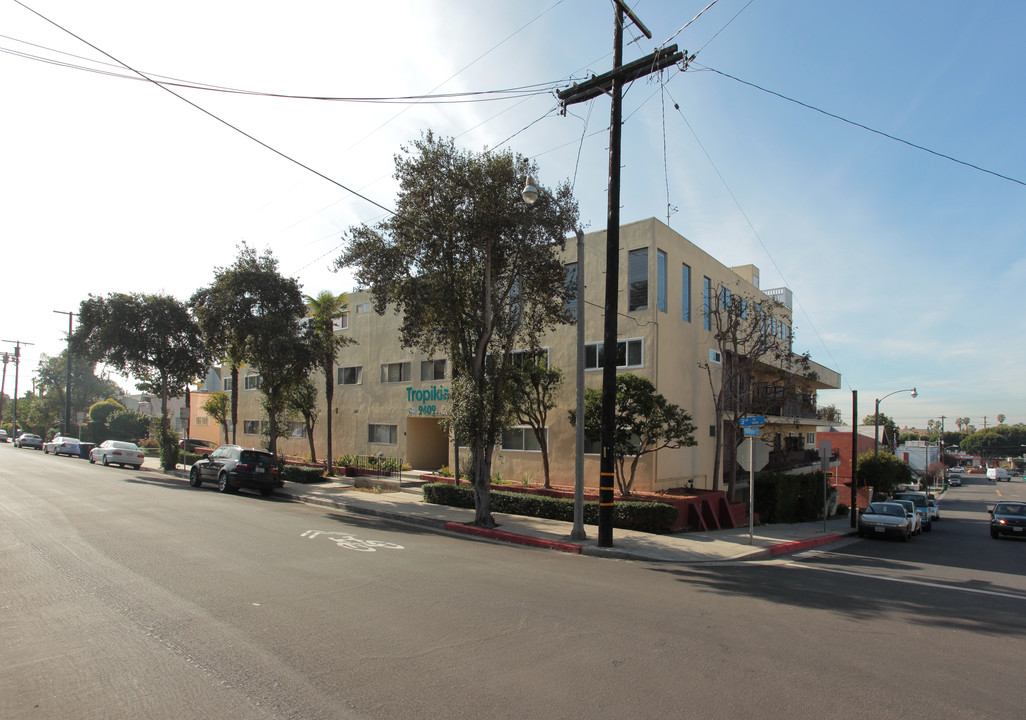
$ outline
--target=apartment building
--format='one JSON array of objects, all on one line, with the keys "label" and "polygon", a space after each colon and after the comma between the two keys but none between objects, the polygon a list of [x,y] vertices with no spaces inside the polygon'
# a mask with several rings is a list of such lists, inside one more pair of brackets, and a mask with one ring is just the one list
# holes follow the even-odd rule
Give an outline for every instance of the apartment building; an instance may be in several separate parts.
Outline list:
[{"label": "apartment building", "polygon": [[[687,410],[697,427],[696,446],[646,455],[639,466],[634,486],[637,491],[654,491],[687,485],[711,489],[717,428],[709,372],[716,383],[720,359],[707,311],[722,293],[736,293],[757,303],[775,303],[773,331],[789,341],[791,330],[791,291],[785,288],[760,290],[758,269],[753,264],[730,269],[655,218],[624,225],[620,230],[621,255],[617,361],[618,371],[646,376],[669,401]],[[390,312],[380,316],[372,311],[370,291],[348,293],[349,311],[338,328],[357,342],[341,350],[337,359],[333,408],[324,407],[313,437],[320,453],[325,446],[325,413],[333,414],[333,453],[400,457],[415,469],[436,470],[454,464],[454,450],[439,421],[448,414],[451,367],[447,359],[400,347],[398,317]],[[549,333],[543,341],[550,363],[562,369],[566,379],[556,408],[549,413],[550,473],[554,485],[573,485],[575,464],[575,434],[568,412],[576,406],[577,327],[568,325]],[[813,362],[814,377],[803,396],[780,398],[767,394],[763,439],[780,459],[797,453],[803,457],[815,446],[815,390],[840,388],[839,374]],[[569,241],[564,255],[570,277],[583,264],[586,287],[584,310],[585,387],[601,388],[606,231],[601,230],[584,236],[584,263],[578,263],[576,242]],[[509,427],[492,466],[505,480],[539,482],[543,476],[541,456],[533,432],[527,427]],[[262,421],[258,374],[244,367],[240,375],[240,443],[259,446]],[[309,445],[299,425],[279,446],[288,454],[309,455]],[[584,447],[585,485],[597,486],[599,467],[598,447]],[[318,371],[314,381],[323,394],[323,376]]]}]

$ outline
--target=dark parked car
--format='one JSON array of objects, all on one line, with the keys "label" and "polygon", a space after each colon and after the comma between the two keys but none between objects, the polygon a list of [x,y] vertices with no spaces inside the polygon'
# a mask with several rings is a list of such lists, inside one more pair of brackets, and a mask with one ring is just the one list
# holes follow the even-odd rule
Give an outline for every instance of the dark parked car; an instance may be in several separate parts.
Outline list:
[{"label": "dark parked car", "polygon": [[190,474],[190,484],[194,487],[200,487],[203,482],[216,482],[221,493],[232,493],[241,488],[255,489],[265,496],[271,495],[275,489],[283,487],[273,455],[267,451],[232,445],[222,445],[214,450],[211,454],[193,464]]},{"label": "dark parked car", "polygon": [[211,454],[217,448],[217,444],[213,442],[200,439],[191,438],[179,440],[179,448],[187,452],[206,456]]},{"label": "dark parked car", "polygon": [[1026,537],[1026,502],[999,502],[989,511],[991,516],[990,529],[991,537],[996,539],[1003,535]]}]

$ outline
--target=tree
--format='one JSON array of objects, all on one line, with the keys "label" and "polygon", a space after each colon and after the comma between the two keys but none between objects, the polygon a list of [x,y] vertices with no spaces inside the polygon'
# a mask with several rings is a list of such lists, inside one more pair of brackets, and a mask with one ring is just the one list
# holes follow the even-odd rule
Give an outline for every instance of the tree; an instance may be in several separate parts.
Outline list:
[{"label": "tree", "polygon": [[556,397],[563,384],[563,374],[559,368],[549,366],[547,352],[518,354],[519,362],[515,362],[508,386],[510,393],[508,398],[513,418],[516,422],[525,423],[531,428],[536,439],[542,456],[544,480],[544,488],[550,488],[550,476],[548,438],[548,412],[556,406]]},{"label": "tree", "polygon": [[221,390],[210,395],[204,403],[202,407],[203,411],[221,425],[224,435],[226,444],[229,439],[229,433],[228,424],[231,413],[231,402],[229,396]]},{"label": "tree", "polygon": [[862,422],[862,426],[879,426],[881,435],[879,442],[879,446],[888,452],[893,453],[895,441],[899,437],[897,424],[894,419],[882,413],[881,412],[878,417],[874,414],[866,415]]},{"label": "tree", "polygon": [[113,412],[107,419],[107,429],[109,439],[129,441],[136,442],[147,435],[151,420],[148,416],[135,410],[124,409]]},{"label": "tree", "polygon": [[373,227],[364,225],[347,230],[347,246],[336,262],[336,268],[356,268],[357,283],[371,289],[376,312],[383,314],[389,306],[402,317],[400,335],[403,344],[432,354],[437,350],[450,354],[452,399],[448,426],[454,438],[470,449],[477,526],[495,527],[489,508],[492,457],[510,415],[503,389],[511,374],[513,349],[537,349],[541,334],[559,323],[567,322],[565,272],[561,259],[566,237],[577,225],[578,209],[566,182],[553,194],[540,187],[537,202],[528,206],[519,195],[527,176],[537,177],[537,166],[508,151],[476,153],[457,150],[452,140],[442,140],[428,132],[396,156],[396,179],[400,182],[395,214]]},{"label": "tree", "polygon": [[202,341],[199,328],[183,303],[167,295],[131,294],[113,293],[105,297],[91,296],[80,304],[78,327],[72,337],[72,353],[83,355],[93,363],[103,361],[122,373],[136,377],[139,387],[147,387],[161,397],[161,419],[159,435],[162,450],[161,461],[164,468],[169,470],[177,461],[177,445],[172,446],[167,404],[170,394],[185,388],[190,380],[201,373],[209,358]]},{"label": "tree", "polygon": [[[76,410],[85,410],[89,405],[97,400],[117,395],[121,390],[112,380],[95,376],[95,364],[81,357],[72,357],[71,389],[71,410],[73,424]],[[65,411],[65,395],[67,383],[67,349],[55,356],[41,355],[36,373],[37,379],[36,390],[39,395],[49,398],[58,411],[62,419]]]},{"label": "tree", "polygon": [[1003,425],[1005,421],[1006,417],[1004,414],[998,414],[997,416],[997,420],[999,424],[999,425]]},{"label": "tree", "polygon": [[770,300],[760,301],[722,286],[710,300],[709,316],[712,335],[720,356],[720,363],[704,362],[699,364],[706,370],[714,402],[715,422],[713,489],[719,489],[722,475],[729,497],[733,496],[737,479],[737,450],[740,418],[750,413],[797,416],[803,404],[814,405],[814,397],[808,389],[808,383],[814,379],[808,354],[797,355],[792,352],[790,335],[778,314],[778,304]]},{"label": "tree", "polygon": [[[646,454],[660,450],[695,446],[694,432],[696,428],[687,412],[666,400],[649,379],[630,373],[617,375],[614,442],[614,462],[616,470],[616,479],[621,495],[630,495],[639,461]],[[585,392],[585,435],[592,442],[601,441],[601,391],[589,387]],[[570,424],[576,425],[576,410],[570,412]],[[633,458],[628,473],[625,465],[627,456]]]},{"label": "tree", "polygon": [[891,494],[897,485],[910,483],[913,478],[912,470],[906,463],[891,453],[881,453],[877,455],[872,452],[868,452],[859,456],[857,460],[856,476],[860,485],[864,487],[872,486],[876,492]]},{"label": "tree", "polygon": [[[306,303],[310,314],[308,325],[310,332],[311,347],[317,365],[324,374],[327,413],[325,418],[327,439],[326,446],[326,474],[332,476],[333,450],[332,441],[333,427],[333,399],[336,380],[335,373],[338,352],[344,347],[354,343],[352,338],[336,333],[336,321],[343,317],[348,305],[344,294],[336,295],[329,291],[323,291],[315,297],[305,296]],[[315,458],[311,424],[309,428],[310,433],[311,459]]]},{"label": "tree", "polygon": [[833,404],[818,407],[816,413],[818,419],[833,423],[843,423],[843,417],[841,411]]},{"label": "tree", "polygon": [[263,404],[268,416],[269,451],[276,456],[280,415],[288,410],[288,398],[297,386],[305,381],[314,364],[309,330],[305,331],[299,322],[307,312],[299,284],[294,278],[286,278],[278,271],[278,261],[269,250],[259,257],[246,258],[244,266],[250,303],[250,317],[246,320],[247,332],[243,355],[259,373],[259,389],[264,395]]},{"label": "tree", "polygon": [[317,402],[317,390],[308,375],[303,380],[290,389],[286,402],[286,412],[290,411],[299,415],[303,421],[309,445],[311,462],[316,463],[316,451],[313,436],[315,426],[319,413]]},{"label": "tree", "polygon": [[[231,378],[230,399],[231,443],[235,443],[237,439],[238,416],[239,369],[247,360],[246,351],[248,338],[254,316],[256,301],[253,292],[253,282],[258,278],[261,271],[261,258],[244,241],[239,248],[239,255],[233,266],[216,268],[214,282],[208,287],[197,290],[191,298],[189,304],[195,314],[203,335],[204,341],[212,356],[228,364]],[[226,443],[228,437],[225,423]]]},{"label": "tree", "polygon": [[96,402],[90,406],[87,415],[87,420],[83,425],[82,436],[88,441],[99,443],[109,438],[108,419],[115,413],[126,409],[121,403],[111,398],[102,401]]}]

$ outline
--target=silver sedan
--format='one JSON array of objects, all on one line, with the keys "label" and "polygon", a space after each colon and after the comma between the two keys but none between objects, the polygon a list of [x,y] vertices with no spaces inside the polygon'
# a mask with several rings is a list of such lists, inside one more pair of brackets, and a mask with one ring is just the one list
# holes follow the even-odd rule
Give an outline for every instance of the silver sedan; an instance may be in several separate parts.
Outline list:
[{"label": "silver sedan", "polygon": [[135,443],[123,441],[107,440],[92,449],[89,454],[89,463],[100,462],[103,466],[118,465],[125,467],[132,466],[138,468],[143,464],[144,456],[143,452]]}]

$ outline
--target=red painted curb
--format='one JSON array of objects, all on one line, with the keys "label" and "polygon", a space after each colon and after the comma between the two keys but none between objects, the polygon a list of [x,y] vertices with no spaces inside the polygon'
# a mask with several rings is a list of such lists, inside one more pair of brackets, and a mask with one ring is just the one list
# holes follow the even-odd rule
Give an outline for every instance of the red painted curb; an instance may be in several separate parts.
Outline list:
[{"label": "red painted curb", "polygon": [[443,526],[447,530],[492,538],[512,543],[555,550],[575,554],[581,554],[581,546],[575,544],[530,537],[495,529],[487,529],[456,522],[448,522]]},{"label": "red painted curb", "polygon": [[846,535],[840,534],[833,535],[783,543],[771,546],[768,548],[770,556],[775,556],[797,552],[837,541],[843,539]]}]

